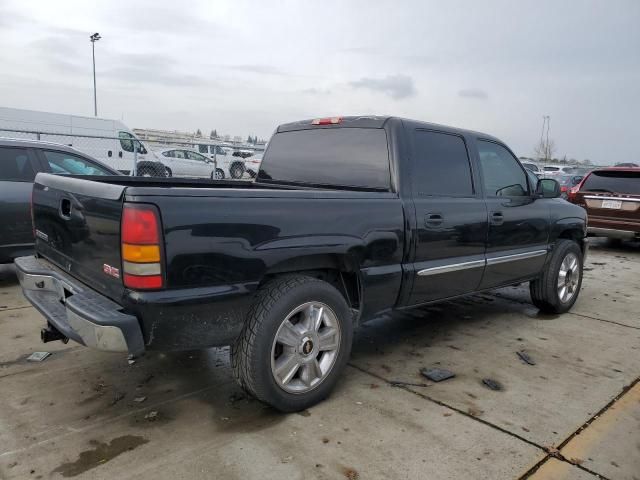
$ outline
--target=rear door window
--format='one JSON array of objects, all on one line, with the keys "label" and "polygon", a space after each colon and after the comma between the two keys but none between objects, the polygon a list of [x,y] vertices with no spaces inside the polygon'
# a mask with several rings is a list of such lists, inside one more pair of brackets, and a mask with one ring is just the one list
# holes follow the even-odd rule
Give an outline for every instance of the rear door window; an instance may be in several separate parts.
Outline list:
[{"label": "rear door window", "polygon": [[0,181],[34,182],[35,172],[29,158],[27,150],[22,148],[0,147]]},{"label": "rear door window", "polygon": [[43,150],[43,154],[50,167],[52,173],[57,174],[82,175],[112,175],[115,174],[86,159],[76,155],[64,152]]},{"label": "rear door window", "polygon": [[189,151],[185,151],[186,157],[189,159],[204,162],[206,162],[207,158],[207,157],[197,153]]},{"label": "rear door window", "polygon": [[582,191],[628,194],[640,195],[640,170],[636,171],[608,171],[592,172],[586,179],[581,188]]},{"label": "rear door window", "polygon": [[258,180],[270,180],[288,183],[315,184],[319,185],[372,188],[388,190],[390,186],[389,158],[386,134],[383,129],[349,128],[320,128],[316,130],[303,130],[277,133],[273,137],[265,154],[258,176]]},{"label": "rear door window", "polygon": [[412,181],[414,195],[427,196],[435,195],[442,196],[473,196],[474,193],[470,163],[465,142],[461,136],[432,131],[416,130],[414,134]]}]

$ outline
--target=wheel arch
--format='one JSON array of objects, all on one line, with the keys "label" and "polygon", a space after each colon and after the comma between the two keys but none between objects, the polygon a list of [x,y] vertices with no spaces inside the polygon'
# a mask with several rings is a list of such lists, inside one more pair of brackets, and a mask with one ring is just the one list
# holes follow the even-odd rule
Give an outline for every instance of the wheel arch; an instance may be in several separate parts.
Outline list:
[{"label": "wheel arch", "polygon": [[586,240],[586,221],[582,218],[566,218],[558,220],[553,226],[551,242],[554,242],[560,239],[564,239],[574,241],[579,245],[583,255],[586,254],[587,243]]},{"label": "wheel arch", "polygon": [[358,266],[354,260],[345,254],[312,254],[293,257],[278,262],[268,268],[260,283],[260,286],[272,279],[281,276],[295,274],[308,276],[325,281],[333,286],[342,294],[350,308],[360,310],[361,306],[361,284]]}]

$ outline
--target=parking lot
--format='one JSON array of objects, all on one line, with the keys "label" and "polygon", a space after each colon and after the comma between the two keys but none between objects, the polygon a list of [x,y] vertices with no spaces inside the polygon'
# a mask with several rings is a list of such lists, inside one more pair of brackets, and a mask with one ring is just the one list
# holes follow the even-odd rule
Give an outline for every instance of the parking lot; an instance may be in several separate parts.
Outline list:
[{"label": "parking lot", "polygon": [[[581,296],[570,314],[543,316],[530,304],[527,284],[375,320],[357,331],[351,364],[335,392],[327,401],[300,414],[281,415],[244,396],[231,377],[227,349],[148,355],[131,363],[125,356],[94,351],[75,344],[39,343],[42,316],[23,298],[12,267],[0,267],[0,478],[260,478],[415,479],[476,478],[499,479],[640,479],[640,315],[638,311],[640,248],[636,243],[615,247],[594,239],[587,263]],[[423,367],[441,367],[455,372],[455,377],[436,384],[419,375]],[[39,364],[25,360],[32,352],[46,350],[53,354]],[[531,366],[516,354],[523,351]]]}]

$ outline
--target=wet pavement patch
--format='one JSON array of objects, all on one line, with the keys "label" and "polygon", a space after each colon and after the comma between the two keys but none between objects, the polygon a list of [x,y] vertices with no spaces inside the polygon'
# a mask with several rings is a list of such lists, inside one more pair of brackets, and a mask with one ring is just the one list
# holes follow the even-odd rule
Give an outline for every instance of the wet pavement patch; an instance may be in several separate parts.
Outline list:
[{"label": "wet pavement patch", "polygon": [[64,477],[73,477],[79,475],[88,471],[111,460],[121,454],[134,449],[141,445],[148,443],[147,439],[140,436],[127,435],[115,438],[108,443],[104,443],[92,439],[89,443],[95,448],[81,452],[78,458],[75,462],[64,463],[52,471],[51,474],[59,473]]}]

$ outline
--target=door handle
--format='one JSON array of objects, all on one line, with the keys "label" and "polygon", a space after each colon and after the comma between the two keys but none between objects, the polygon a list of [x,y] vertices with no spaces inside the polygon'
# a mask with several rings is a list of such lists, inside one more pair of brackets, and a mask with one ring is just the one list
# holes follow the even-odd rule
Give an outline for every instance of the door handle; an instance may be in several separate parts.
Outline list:
[{"label": "door handle", "polygon": [[121,152],[120,150],[118,154],[119,158],[122,158],[123,156],[122,150]]},{"label": "door handle", "polygon": [[110,150],[108,150],[108,156],[109,158],[112,157],[112,151]]},{"label": "door handle", "polygon": [[503,224],[504,220],[504,218],[502,212],[493,212],[491,218],[491,224],[494,225],[498,226]]},{"label": "door handle", "polygon": [[425,225],[428,227],[434,227],[438,226],[442,224],[444,220],[441,214],[437,213],[430,213],[425,215]]},{"label": "door handle", "polygon": [[60,203],[60,207],[59,211],[60,215],[63,219],[68,220],[71,218],[71,203],[70,199],[66,198],[62,198]]}]

